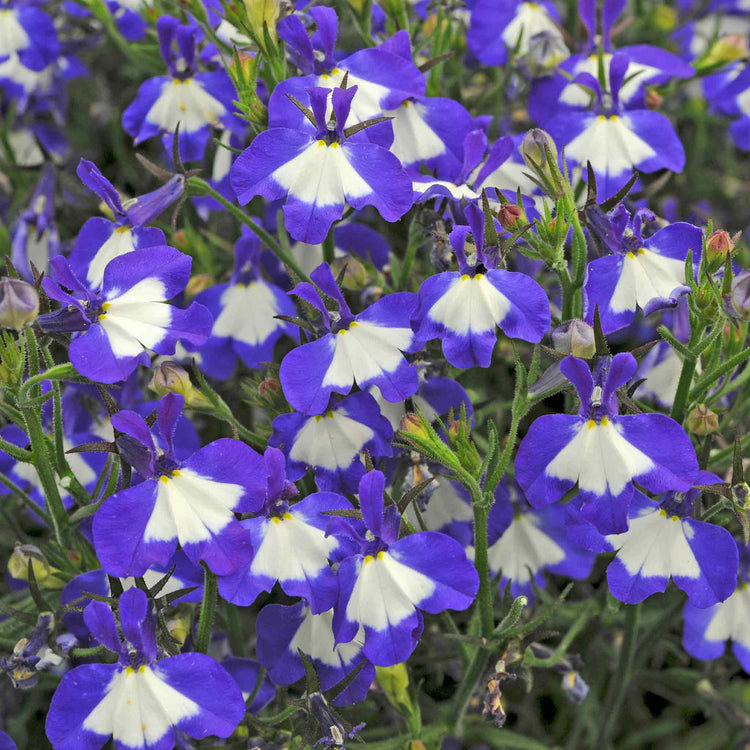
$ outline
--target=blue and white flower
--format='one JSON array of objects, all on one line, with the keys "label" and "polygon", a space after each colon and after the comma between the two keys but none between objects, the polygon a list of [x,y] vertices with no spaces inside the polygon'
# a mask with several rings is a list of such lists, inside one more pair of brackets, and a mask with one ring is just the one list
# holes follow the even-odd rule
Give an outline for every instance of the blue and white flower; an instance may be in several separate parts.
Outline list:
[{"label": "blue and white flower", "polygon": [[55,750],[98,750],[112,737],[117,747],[130,750],[156,750],[173,747],[180,731],[198,740],[211,736],[228,737],[244,717],[245,705],[241,690],[223,667],[205,654],[187,653],[160,659],[155,636],[155,617],[151,603],[140,589],[132,588],[122,594],[119,601],[119,624],[123,641],[113,614],[106,604],[96,601],[90,603],[84,612],[84,620],[97,641],[119,656],[116,664],[83,664],[66,674],[53,696],[46,722],[47,735]]},{"label": "blue and white flower", "polygon": [[220,575],[228,575],[249,562],[253,553],[249,533],[234,516],[238,512],[257,512],[263,505],[265,494],[264,459],[240,441],[224,438],[213,441],[182,462],[175,458],[173,444],[175,427],[183,406],[183,397],[168,393],[160,402],[157,411],[157,423],[167,446],[166,453],[157,452],[151,433],[142,417],[133,412],[121,411],[112,417],[113,428],[124,434],[118,438],[119,453],[146,479],[142,483],[120,490],[106,500],[94,517],[93,534],[95,547],[103,568],[112,576],[140,576],[154,564],[166,565],[179,545],[194,564],[204,561],[212,571]]},{"label": "blue and white flower", "polygon": [[341,561],[339,569],[339,597],[333,620],[336,643],[347,643],[354,639],[360,628],[365,628],[363,652],[369,661],[378,666],[389,666],[405,661],[415,648],[423,627],[421,610],[436,614],[447,609],[464,610],[472,603],[478,588],[478,574],[458,542],[439,532],[420,532],[398,539],[401,516],[395,504],[384,507],[385,476],[379,471],[371,471],[361,479],[359,491],[360,506],[364,520],[334,519],[329,526],[329,533],[349,537],[358,550]]},{"label": "blue and white flower", "polygon": [[628,352],[611,357],[601,357],[596,362],[593,376],[584,360],[569,356],[560,363],[561,372],[575,385],[580,401],[578,415],[553,414],[541,416],[533,423],[519,448],[515,464],[516,478],[533,507],[543,507],[557,501],[577,484],[579,493],[574,502],[581,507],[581,515],[603,534],[618,534],[628,530],[627,516],[636,481],[651,492],[687,491],[692,487],[698,468],[695,451],[687,435],[678,423],[664,415],[654,413],[619,416],[617,390],[631,378],[637,367],[636,359]]}]

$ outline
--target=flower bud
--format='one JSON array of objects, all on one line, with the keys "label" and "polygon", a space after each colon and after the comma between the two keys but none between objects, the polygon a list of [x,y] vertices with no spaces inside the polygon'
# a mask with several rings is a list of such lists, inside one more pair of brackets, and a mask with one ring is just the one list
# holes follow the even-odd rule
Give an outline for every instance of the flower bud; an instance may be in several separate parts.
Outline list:
[{"label": "flower bud", "polygon": [[209,403],[200,392],[195,389],[186,370],[176,362],[169,360],[160,364],[155,370],[150,386],[159,396],[163,396],[170,392],[184,396],[186,406],[205,406]]},{"label": "flower bud", "polygon": [[506,203],[501,206],[498,212],[498,219],[502,227],[509,231],[514,231],[528,222],[523,207],[510,203]]},{"label": "flower bud", "polygon": [[272,399],[282,393],[281,385],[279,380],[274,378],[266,378],[258,385],[258,396],[264,399]]},{"label": "flower bud", "polygon": [[740,34],[728,34],[716,40],[707,53],[696,66],[696,71],[702,71],[707,69],[724,65],[748,57],[749,52],[746,37]]},{"label": "flower bud", "polygon": [[559,352],[583,358],[589,358],[593,356],[596,350],[593,328],[584,321],[579,319],[572,319],[556,327],[551,333],[553,346]]},{"label": "flower bud", "polygon": [[704,404],[697,404],[689,413],[687,419],[687,424],[689,431],[696,435],[707,435],[716,432],[719,427],[718,415],[710,409]]},{"label": "flower bud", "polygon": [[342,284],[345,289],[350,290],[360,290],[364,288],[367,283],[368,279],[367,271],[363,263],[353,256],[348,256],[335,259],[331,264],[331,268],[333,275],[337,278],[342,269],[346,269],[344,275]]},{"label": "flower bud", "polygon": [[0,326],[18,331],[33,323],[37,318],[39,310],[39,297],[35,288],[30,284],[22,280],[8,277],[3,277],[0,281]]},{"label": "flower bud", "polygon": [[268,35],[275,44],[278,40],[276,30],[276,24],[280,14],[280,0],[244,0],[245,7],[252,31],[260,46],[265,50],[265,38],[264,25],[268,30]]},{"label": "flower bud", "polygon": [[750,486],[745,482],[735,484],[731,487],[732,501],[736,509],[743,512],[750,510]]},{"label": "flower bud", "polygon": [[62,589],[65,584],[63,580],[56,577],[55,573],[60,572],[55,568],[51,567],[39,549],[33,545],[17,545],[8,561],[7,569],[10,575],[17,580],[28,581],[29,562],[32,567],[34,576],[40,588],[53,589]]},{"label": "flower bud", "polygon": [[725,260],[734,250],[737,242],[740,236],[740,232],[732,236],[724,230],[718,230],[711,233],[706,240],[706,252],[708,261],[721,260]]},{"label": "flower bud", "polygon": [[659,110],[663,102],[663,98],[657,91],[653,89],[649,89],[646,94],[645,103],[647,108],[653,110]]},{"label": "flower bud", "polygon": [[547,157],[547,152],[549,152],[553,161],[557,162],[557,150],[554,142],[551,136],[545,131],[539,128],[535,128],[528,131],[523,140],[520,151],[525,162],[530,168],[546,173],[550,172]]},{"label": "flower bud", "polygon": [[206,274],[197,274],[189,279],[188,283],[185,290],[185,293],[188,298],[191,298],[210,287],[213,283],[210,276]]},{"label": "flower bud", "polygon": [[421,418],[416,413],[408,412],[402,418],[398,429],[416,437],[427,439],[429,439],[429,433],[425,427]]}]

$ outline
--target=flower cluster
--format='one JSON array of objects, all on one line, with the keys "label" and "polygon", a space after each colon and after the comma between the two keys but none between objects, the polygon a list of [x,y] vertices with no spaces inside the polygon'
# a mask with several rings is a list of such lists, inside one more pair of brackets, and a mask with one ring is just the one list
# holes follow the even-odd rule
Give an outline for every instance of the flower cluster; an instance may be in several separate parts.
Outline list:
[{"label": "flower cluster", "polygon": [[[748,742],[736,672],[750,669],[750,491],[747,481],[750,279],[740,228],[749,220],[742,150],[750,150],[750,11],[740,2],[625,3],[621,0],[416,2],[351,0],[336,4],[203,0],[0,0],[0,244],[5,260],[0,286],[0,506],[9,570],[0,589],[2,668],[30,706],[14,720],[15,697],[3,698],[0,747],[36,746],[44,733],[52,748],[291,747],[342,747],[358,737],[400,747],[504,745],[507,721],[518,746],[645,746],[666,730],[642,725],[655,718],[684,735],[700,724],[725,747]],[[707,673],[696,662],[716,659],[722,667]]]}]

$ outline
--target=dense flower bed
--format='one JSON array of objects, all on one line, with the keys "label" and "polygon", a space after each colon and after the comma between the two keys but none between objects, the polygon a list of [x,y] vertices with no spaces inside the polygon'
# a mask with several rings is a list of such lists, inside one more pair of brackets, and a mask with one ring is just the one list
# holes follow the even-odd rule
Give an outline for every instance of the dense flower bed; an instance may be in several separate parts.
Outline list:
[{"label": "dense flower bed", "polygon": [[747,484],[750,276],[740,230],[750,221],[746,149],[750,150],[750,13],[743,2],[432,0],[351,0],[329,3],[270,0],[0,0],[0,403],[0,543],[7,570],[0,593],[0,663],[7,677],[0,692],[0,747],[115,748],[340,748],[361,740],[376,748],[739,747],[750,743],[750,702],[742,669],[750,672],[750,489]]}]

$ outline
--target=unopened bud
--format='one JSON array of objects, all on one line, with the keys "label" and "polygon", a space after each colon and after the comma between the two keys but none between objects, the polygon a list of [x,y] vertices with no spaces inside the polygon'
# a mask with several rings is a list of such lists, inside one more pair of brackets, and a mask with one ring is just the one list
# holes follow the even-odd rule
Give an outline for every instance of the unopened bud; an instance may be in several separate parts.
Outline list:
[{"label": "unopened bud", "polygon": [[523,140],[521,147],[521,153],[524,160],[529,167],[545,173],[549,171],[547,152],[551,155],[553,161],[557,162],[557,150],[554,142],[551,136],[545,131],[539,128],[535,128],[528,131]]},{"label": "unopened bud", "polygon": [[282,393],[281,385],[279,380],[274,378],[266,378],[258,385],[258,396],[263,399],[267,400],[271,400]]},{"label": "unopened bud", "polygon": [[652,110],[656,110],[660,109],[663,102],[663,97],[654,89],[649,89],[646,94],[645,99],[645,103],[647,108]]},{"label": "unopened bud", "polygon": [[183,396],[187,406],[206,406],[208,402],[204,396],[195,389],[186,370],[176,362],[169,360],[160,364],[155,370],[150,386],[159,396],[163,396],[170,392]]},{"label": "unopened bud", "polygon": [[687,417],[687,425],[690,432],[697,435],[707,435],[716,432],[719,427],[719,422],[718,415],[710,409],[704,404],[697,404],[690,412]]},{"label": "unopened bud", "polygon": [[553,346],[559,352],[583,358],[592,358],[596,350],[593,328],[583,320],[577,319],[572,319],[556,327],[551,334]]},{"label": "unopened bud", "polygon": [[728,34],[718,39],[712,46],[697,66],[695,70],[703,70],[723,65],[746,58],[749,54],[747,41],[744,35],[736,34]]},{"label": "unopened bud", "polygon": [[40,588],[53,589],[61,589],[66,583],[54,575],[58,570],[50,566],[39,548],[33,545],[17,545],[8,561],[8,573],[17,580],[28,581],[29,562],[31,565],[34,576]]},{"label": "unopened bud", "polygon": [[725,260],[734,250],[741,233],[738,233],[732,236],[724,230],[718,230],[711,233],[706,240],[706,252],[708,261],[719,260]]},{"label": "unopened bud", "polygon": [[415,437],[424,438],[429,438],[429,434],[421,418],[416,414],[408,411],[402,418],[400,422],[399,429],[404,432]]},{"label": "unopened bud", "polygon": [[331,264],[331,271],[337,279],[342,269],[346,269],[344,275],[342,285],[345,289],[352,290],[360,290],[364,288],[368,280],[368,276],[367,271],[363,263],[353,256],[348,256],[335,259]]},{"label": "unopened bud", "polygon": [[191,298],[210,287],[213,283],[211,277],[206,274],[197,274],[189,279],[188,283],[185,290],[185,293],[188,298]]},{"label": "unopened bud", "polygon": [[35,288],[30,284],[22,280],[8,277],[3,277],[0,281],[0,327],[10,328],[16,331],[20,331],[35,321],[39,311],[39,297]]},{"label": "unopened bud", "polygon": [[498,215],[498,219],[502,227],[509,231],[515,230],[527,223],[525,211],[523,207],[510,203],[506,203],[499,208]]},{"label": "unopened bud", "polygon": [[654,10],[651,18],[654,27],[664,32],[671,32],[676,28],[678,21],[678,16],[675,9],[666,5],[658,5]]},{"label": "unopened bud", "polygon": [[244,0],[248,18],[253,34],[261,47],[265,50],[265,34],[264,27],[266,27],[271,40],[277,44],[276,24],[280,14],[280,0]]}]

